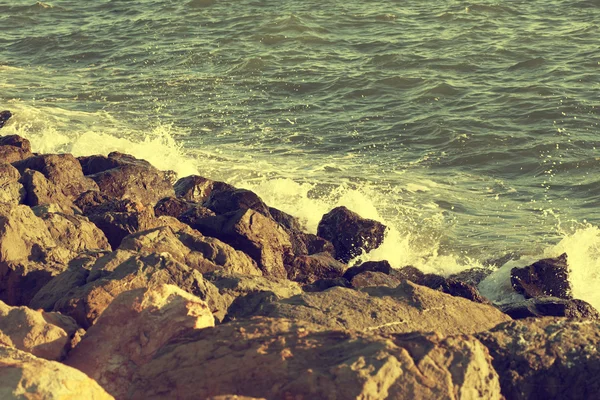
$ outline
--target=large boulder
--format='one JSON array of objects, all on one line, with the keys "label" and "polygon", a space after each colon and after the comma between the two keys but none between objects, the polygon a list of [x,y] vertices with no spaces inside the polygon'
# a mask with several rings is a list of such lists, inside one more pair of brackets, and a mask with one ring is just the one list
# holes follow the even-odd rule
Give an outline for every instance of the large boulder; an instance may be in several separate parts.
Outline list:
[{"label": "large boulder", "polygon": [[545,296],[551,296],[566,299],[572,299],[572,288],[569,279],[569,270],[566,253],[565,253],[556,258],[551,258],[540,260],[524,268],[513,268],[511,271],[511,284],[516,291],[527,298],[531,298]]},{"label": "large boulder", "polygon": [[54,400],[77,399],[102,400],[115,400],[93,380],[83,373],[73,368],[64,365],[58,362],[45,360],[20,350],[0,345],[0,391],[3,399],[35,399]]},{"label": "large boulder", "polygon": [[10,307],[0,300],[0,344],[28,352],[38,357],[50,360],[61,361],[71,348],[71,342],[79,328],[73,319],[58,313],[49,313],[41,311],[35,311],[26,307]]},{"label": "large boulder", "polygon": [[285,260],[291,256],[292,248],[289,235],[280,224],[254,210],[248,209],[242,209],[237,211],[198,220],[192,227],[209,236],[215,237],[246,253],[257,262],[264,275],[286,278],[287,274],[284,264]]},{"label": "large boulder", "polygon": [[174,197],[167,197],[162,199],[154,206],[155,216],[170,216],[178,219],[188,224],[192,223],[197,219],[216,215],[213,211],[197,203]]},{"label": "large boulder", "polygon": [[72,215],[61,213],[55,213],[49,212],[41,215],[41,219],[44,221],[56,243],[73,251],[78,253],[90,250],[103,250],[110,251],[111,249],[104,233],[94,224],[85,217],[80,215]]},{"label": "large boulder", "polygon": [[379,286],[384,286],[393,288],[398,286],[401,282],[400,280],[391,275],[380,272],[366,271],[354,276],[350,282],[353,288],[359,288]]},{"label": "large boulder", "polygon": [[413,337],[411,341],[355,332],[327,330],[323,327],[300,321],[260,318],[234,322],[194,332],[180,337],[163,347],[151,361],[140,368],[130,392],[132,399],[162,399],[167,398],[188,399],[207,398],[234,393],[243,396],[276,399],[406,399],[500,399],[498,378],[485,347],[470,336],[442,339],[433,335]]},{"label": "large boulder", "polygon": [[96,156],[80,159],[81,164],[88,176],[94,180],[102,193],[121,199],[129,199],[153,206],[159,200],[165,197],[174,196],[173,183],[173,173],[169,171],[165,172],[157,169],[144,160],[140,160],[130,155],[113,152],[106,157]]},{"label": "large boulder", "polygon": [[347,263],[352,259],[360,255],[364,252],[368,252],[379,247],[383,241],[386,229],[386,226],[377,221],[368,219],[361,218],[358,214],[351,211],[345,207],[341,206],[335,208],[323,216],[318,226],[317,235],[332,242],[335,248],[336,257],[342,262]]},{"label": "large boulder", "polygon": [[0,160],[6,163],[11,163],[23,160],[32,156],[30,141],[17,135],[0,136]]},{"label": "large boulder", "polygon": [[271,218],[269,208],[258,195],[251,191],[246,189],[239,189],[222,185],[218,189],[214,184],[212,190],[206,201],[202,204],[216,213],[217,215],[235,211],[249,209],[254,210],[267,217]]},{"label": "large boulder", "polygon": [[196,175],[192,175],[179,179],[174,185],[174,190],[177,197],[185,200],[203,204],[208,198],[213,190],[236,190],[233,186],[223,182],[215,181]]},{"label": "large boulder", "polygon": [[118,398],[126,398],[128,389],[137,369],[149,362],[161,347],[174,337],[193,330],[214,327],[214,318],[207,304],[198,298],[172,285],[160,285],[125,292],[119,295],[102,314],[95,324],[89,328],[82,340],[70,354],[65,363],[83,372],[98,383],[112,395]]},{"label": "large boulder", "polygon": [[288,279],[306,284],[311,284],[320,279],[333,279],[341,277],[348,266],[334,259],[329,253],[318,253],[320,254],[305,255],[294,257],[290,263],[286,265]]},{"label": "large boulder", "polygon": [[500,309],[514,319],[520,319],[532,317],[542,317],[546,316],[563,317],[583,319],[600,320],[600,314],[595,308],[585,301],[576,299],[564,299],[553,297],[536,297],[520,302],[501,305]]},{"label": "large boulder", "polygon": [[12,113],[10,111],[6,110],[0,112],[0,128],[2,128],[8,120],[12,117]]},{"label": "large boulder", "polygon": [[22,182],[27,192],[25,203],[30,206],[53,203],[68,205],[82,193],[88,190],[97,190],[98,186],[90,179],[84,176],[80,165],[76,158],[70,154],[45,154],[30,157],[13,163],[22,175]]},{"label": "large boulder", "polygon": [[172,284],[206,301],[216,318],[220,320],[225,316],[226,305],[215,286],[205,280],[201,273],[177,261],[169,253],[144,255],[136,255],[132,252],[118,251],[102,257],[96,261],[89,272],[85,285],[73,289],[55,303],[54,310],[73,317],[84,329],[90,327],[115,298],[125,291],[162,284]]},{"label": "large boulder", "polygon": [[383,287],[369,287],[358,290],[349,289],[335,286],[322,292],[311,292],[268,303],[259,308],[255,314],[269,317],[302,320],[333,329],[350,329],[364,331],[399,333],[419,331],[425,332],[434,331],[443,335],[470,334],[490,329],[499,323],[511,320],[508,316],[492,306],[473,302],[459,297],[454,297],[429,288],[417,285],[409,281],[404,281],[395,288]]},{"label": "large boulder", "polygon": [[0,203],[9,203],[18,204],[22,202],[25,196],[25,190],[20,182],[20,175],[17,169],[7,163],[0,161]]},{"label": "large boulder", "polygon": [[[357,275],[366,272],[378,272],[383,273],[389,275],[394,273],[394,270],[391,266],[387,260],[383,260],[381,261],[371,261],[367,262],[348,268],[344,273],[343,277],[349,281],[350,281]],[[402,277],[398,279],[408,279],[403,277]]]},{"label": "large boulder", "polygon": [[475,335],[488,349],[493,359],[493,365],[500,377],[502,393],[508,399],[542,399],[546,400],[585,399],[597,398],[600,388],[600,381],[597,377],[600,373],[600,323],[596,321],[545,317],[540,319],[525,319],[501,324],[489,331]]}]

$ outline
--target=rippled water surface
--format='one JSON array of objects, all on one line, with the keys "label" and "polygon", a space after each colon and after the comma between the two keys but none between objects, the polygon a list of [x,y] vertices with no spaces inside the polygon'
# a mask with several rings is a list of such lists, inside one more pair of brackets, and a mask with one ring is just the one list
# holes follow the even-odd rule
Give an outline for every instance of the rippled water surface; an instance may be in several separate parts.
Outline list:
[{"label": "rippled water surface", "polygon": [[385,255],[399,264],[423,258],[486,259],[513,252],[534,254],[588,223],[595,227],[600,221],[600,155],[599,100],[600,86],[600,4],[597,0],[536,2],[386,1],[193,0],[189,1],[116,0],[32,2],[0,0],[0,107],[15,111],[14,119],[5,129],[31,137],[39,151],[70,151],[77,154],[105,152],[117,149],[145,157],[159,166],[183,173],[195,172],[255,189],[268,201],[304,218],[312,230],[322,214],[336,204],[345,204],[364,215],[381,219],[394,228]]}]

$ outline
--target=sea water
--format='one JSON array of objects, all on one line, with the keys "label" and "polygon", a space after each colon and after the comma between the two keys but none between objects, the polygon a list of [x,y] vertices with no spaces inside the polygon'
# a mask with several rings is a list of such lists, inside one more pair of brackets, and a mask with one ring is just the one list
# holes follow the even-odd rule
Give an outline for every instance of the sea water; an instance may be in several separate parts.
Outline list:
[{"label": "sea water", "polygon": [[309,232],[315,232],[321,215],[342,204],[364,216],[384,222],[390,228],[382,247],[353,261],[387,259],[396,267],[412,264],[427,272],[449,274],[475,266],[491,265],[498,270],[479,287],[498,303],[513,299],[508,281],[510,268],[567,251],[575,295],[600,308],[600,230],[600,153],[598,97],[600,86],[600,7],[596,0],[529,2],[402,1],[178,0],[58,0],[52,1],[0,0],[0,108],[12,110],[14,116],[1,132],[29,137],[36,152],[69,152],[76,155],[105,154],[114,150],[129,153],[182,175],[198,174],[254,190],[269,204],[300,217]]}]

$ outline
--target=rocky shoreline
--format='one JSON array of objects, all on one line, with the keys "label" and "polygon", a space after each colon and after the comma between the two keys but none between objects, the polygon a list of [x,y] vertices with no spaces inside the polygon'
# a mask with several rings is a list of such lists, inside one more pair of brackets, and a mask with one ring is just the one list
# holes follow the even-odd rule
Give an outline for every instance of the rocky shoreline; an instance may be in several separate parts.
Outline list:
[{"label": "rocky shoreline", "polygon": [[[300,220],[263,202],[255,193],[197,175],[177,179],[172,171],[159,171],[146,161],[121,153],[78,157],[68,154],[34,154],[27,138],[0,135],[0,391],[4,398],[176,399],[588,399],[600,392],[596,376],[600,369],[600,315],[590,304],[572,298],[567,254],[511,271],[511,286],[527,300],[497,307],[478,292],[477,285],[491,270],[470,270],[448,277],[425,273],[412,266],[394,270],[385,260],[348,267],[348,262],[362,252],[375,249],[382,243],[387,227],[339,206],[323,216],[316,235],[305,232]],[[1,112],[0,128],[11,119],[10,112]]]}]

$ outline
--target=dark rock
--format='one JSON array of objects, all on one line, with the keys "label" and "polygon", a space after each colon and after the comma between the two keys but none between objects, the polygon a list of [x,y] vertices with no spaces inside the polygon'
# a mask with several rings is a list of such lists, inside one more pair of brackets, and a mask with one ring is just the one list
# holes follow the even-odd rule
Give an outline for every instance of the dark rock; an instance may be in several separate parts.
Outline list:
[{"label": "dark rock", "polygon": [[178,220],[190,226],[194,226],[198,221],[204,218],[216,216],[216,214],[211,210],[202,206],[196,206],[191,208],[179,216]]},{"label": "dark rock", "polygon": [[185,200],[195,202],[202,204],[208,199],[213,189],[213,188],[218,191],[227,190],[234,190],[236,189],[232,186],[223,182],[215,181],[196,175],[185,177],[180,179],[175,183],[174,188],[176,196]]},{"label": "dark rock", "polygon": [[397,287],[401,282],[400,280],[390,275],[380,272],[366,271],[361,273],[354,276],[350,282],[353,288],[360,288],[378,286],[384,286],[392,288]]},{"label": "dark rock", "polygon": [[570,299],[572,298],[572,290],[571,285],[568,279],[569,271],[567,260],[567,254],[565,253],[558,257],[540,260],[524,268],[513,268],[511,271],[511,282],[514,289],[527,298],[532,298],[544,296],[549,296]]},{"label": "dark rock", "polygon": [[383,241],[386,229],[385,225],[373,220],[361,218],[359,215],[349,210],[345,207],[338,207],[324,215],[318,226],[317,235],[332,242],[336,252],[337,259],[345,263],[358,256],[364,252],[368,252],[380,246]]},{"label": "dark rock", "polygon": [[413,266],[407,266],[393,271],[394,277],[401,280],[408,280],[419,284],[424,281],[425,274],[417,268]]},{"label": "dark rock", "polygon": [[87,172],[95,172],[89,175],[97,184],[102,193],[121,199],[131,199],[147,205],[154,205],[160,199],[175,195],[172,184],[172,173],[158,170],[145,160],[140,160],[130,155],[114,152],[105,157],[95,156],[81,160],[81,164],[85,166]]},{"label": "dark rock", "polygon": [[25,198],[25,190],[23,186],[19,181],[21,177],[17,169],[7,163],[0,162],[0,202],[18,204]]},{"label": "dark rock", "polygon": [[229,185],[222,185],[218,187],[214,185],[208,197],[203,204],[206,207],[214,211],[217,215],[244,209],[249,209],[254,210],[267,217],[271,218],[268,206],[262,201],[258,195],[251,191],[246,189],[238,189],[234,188]]},{"label": "dark rock", "polygon": [[174,197],[167,197],[159,201],[154,208],[155,213],[158,217],[164,215],[174,217],[191,226],[199,219],[217,215],[213,211],[197,203]]},{"label": "dark rock", "polygon": [[544,318],[531,318],[503,323],[486,332],[475,335],[488,349],[493,360],[493,366],[499,374],[502,394],[508,399],[522,400],[529,399],[559,400],[570,399],[588,399],[597,398],[600,388],[600,382],[597,378],[600,373],[600,323],[594,321],[546,317]]},{"label": "dark rock", "polygon": [[12,114],[10,111],[6,110],[0,112],[0,127],[1,129],[10,118],[11,118]]},{"label": "dark rock", "polygon": [[269,213],[271,217],[285,228],[294,231],[302,232],[305,229],[299,219],[291,215],[273,207],[268,207]]},{"label": "dark rock", "polygon": [[197,221],[192,227],[205,235],[215,237],[246,253],[257,262],[264,275],[284,278],[288,277],[284,266],[284,260],[290,257],[292,248],[289,235],[278,223],[254,210],[248,209],[240,209],[240,210],[213,217],[204,218]]},{"label": "dark rock", "polygon": [[0,160],[6,163],[12,163],[32,157],[33,154],[18,147],[6,145],[8,146],[0,146]]},{"label": "dark rock", "polygon": [[336,260],[327,253],[319,253],[319,254],[299,256],[295,257],[286,267],[288,279],[305,284],[310,284],[320,279],[333,279],[341,277],[347,267],[347,265]]},{"label": "dark rock", "polygon": [[89,221],[86,217],[78,215],[70,215],[62,213],[51,213],[45,213],[40,216],[48,228],[49,231],[56,243],[75,252],[79,253],[87,251],[111,251],[110,247],[105,235],[96,225]]},{"label": "dark rock", "polygon": [[474,286],[476,286],[494,271],[493,268],[472,268],[459,273],[450,275],[449,278]]},{"label": "dark rock", "polygon": [[302,289],[306,292],[320,292],[336,286],[344,288],[352,288],[351,283],[346,279],[342,277],[337,278],[329,279],[320,279],[316,281],[309,285],[305,285]]},{"label": "dark rock", "polygon": [[514,303],[501,306],[500,309],[514,319],[520,319],[532,317],[541,317],[548,316],[574,318],[583,319],[600,320],[600,313],[592,306],[588,303],[582,300],[572,299],[564,299],[553,297],[539,297],[526,300],[522,302]]},{"label": "dark rock", "polygon": [[376,272],[380,272],[388,275],[392,273],[393,269],[388,261],[382,260],[384,261],[372,261],[366,262],[356,266],[350,267],[343,275],[346,279],[350,281],[357,275],[367,271]]},{"label": "dark rock", "polygon": [[9,135],[5,136],[0,136],[0,146],[13,146],[21,149],[26,152],[31,152],[31,145],[29,140],[20,136],[16,135]]},{"label": "dark rock", "polygon": [[82,193],[88,190],[97,190],[97,185],[90,179],[84,176],[79,163],[71,154],[46,154],[34,156],[12,163],[22,175],[22,181],[27,193],[25,201],[27,205],[32,206],[43,204],[56,203],[68,206]]}]

